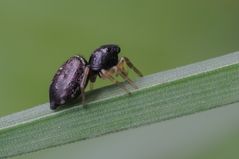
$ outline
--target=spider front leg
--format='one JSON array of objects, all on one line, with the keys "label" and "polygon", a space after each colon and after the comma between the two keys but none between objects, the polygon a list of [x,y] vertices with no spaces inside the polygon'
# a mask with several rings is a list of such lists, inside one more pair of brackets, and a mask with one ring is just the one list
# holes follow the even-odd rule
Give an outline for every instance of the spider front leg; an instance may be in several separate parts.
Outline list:
[{"label": "spider front leg", "polygon": [[126,71],[125,66],[126,65],[130,68],[134,70],[134,72],[138,74],[138,75],[142,77],[143,76],[141,72],[131,63],[129,59],[125,57],[121,57],[118,63],[113,69],[114,69],[117,75],[118,73],[121,77],[127,81],[128,81],[129,84],[136,89],[138,88],[134,83],[128,76],[127,71],[126,73],[125,69]]},{"label": "spider front leg", "polygon": [[123,85],[119,85],[119,81],[112,76],[113,73],[111,72],[114,72],[113,68],[110,70],[106,70],[102,69],[99,74],[103,79],[108,79],[112,82],[118,85],[118,86],[129,94],[131,94],[129,90],[125,87]]},{"label": "spider front leg", "polygon": [[141,71],[138,71],[140,70],[136,68],[130,60],[126,57],[121,57],[120,61],[122,61],[122,63],[126,63],[128,67],[134,71],[138,76],[143,77],[143,73],[142,75]]}]

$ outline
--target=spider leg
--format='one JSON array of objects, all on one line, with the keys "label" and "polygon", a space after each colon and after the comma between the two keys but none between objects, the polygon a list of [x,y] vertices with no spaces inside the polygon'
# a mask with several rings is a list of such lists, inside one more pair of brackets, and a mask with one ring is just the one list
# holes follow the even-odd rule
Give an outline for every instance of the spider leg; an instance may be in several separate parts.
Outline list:
[{"label": "spider leg", "polygon": [[128,77],[126,73],[119,68],[117,66],[118,71],[117,71],[121,77],[129,83],[133,88],[138,89],[138,88],[132,80]]},{"label": "spider leg", "polygon": [[90,81],[90,90],[93,90],[94,88],[94,83]]},{"label": "spider leg", "polygon": [[125,61],[125,62],[129,68],[131,68],[138,76],[143,77],[143,74],[139,71],[140,70],[136,68],[130,60],[126,57],[121,57],[121,59],[119,60]]},{"label": "spider leg", "polygon": [[100,71],[100,76],[103,78],[108,79],[119,86],[119,87],[125,91],[129,94],[131,94],[129,90],[125,87],[123,85],[119,85],[119,81],[112,76],[110,71],[104,70],[104,69]]},{"label": "spider leg", "polygon": [[125,66],[126,62],[124,58],[121,58],[118,63],[117,65],[112,68],[115,72],[115,73],[120,75],[123,79],[127,81],[132,87],[136,89],[138,88],[134,83],[128,76],[128,74],[125,70]]},{"label": "spider leg", "polygon": [[97,76],[98,75],[91,72],[89,76],[90,86],[90,90],[93,90],[95,81],[96,81]]},{"label": "spider leg", "polygon": [[85,88],[87,81],[90,70],[89,66],[86,66],[86,68],[84,70],[82,81],[80,83],[80,87],[81,93],[82,103],[83,107],[87,107],[85,105]]}]

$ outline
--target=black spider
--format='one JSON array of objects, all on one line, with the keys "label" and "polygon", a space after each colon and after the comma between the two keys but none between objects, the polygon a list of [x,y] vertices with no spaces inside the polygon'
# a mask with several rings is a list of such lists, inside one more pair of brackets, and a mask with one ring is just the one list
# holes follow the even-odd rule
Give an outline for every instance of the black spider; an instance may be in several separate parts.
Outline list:
[{"label": "black spider", "polygon": [[[104,45],[98,48],[92,53],[88,63],[82,56],[74,56],[69,59],[60,67],[54,77],[50,86],[49,92],[50,102],[50,108],[55,109],[59,106],[66,104],[81,95],[83,106],[85,99],[85,94],[84,90],[90,80],[92,85],[96,80],[97,76],[104,79],[108,79],[117,84],[119,83],[114,77],[114,75],[119,75],[123,78],[128,81],[130,85],[137,89],[137,87],[134,83],[128,76],[126,69],[126,65],[130,68],[137,74],[141,77],[143,76],[141,72],[137,69],[127,57],[123,57],[119,58],[118,55],[121,49],[118,45],[112,44],[107,44],[109,45]],[[130,93],[125,87],[121,86],[126,92]]]}]

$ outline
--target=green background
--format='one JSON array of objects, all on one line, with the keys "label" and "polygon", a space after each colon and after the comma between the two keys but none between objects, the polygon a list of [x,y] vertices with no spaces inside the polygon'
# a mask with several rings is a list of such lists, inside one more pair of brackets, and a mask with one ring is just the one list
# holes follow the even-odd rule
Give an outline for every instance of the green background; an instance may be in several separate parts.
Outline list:
[{"label": "green background", "polygon": [[[53,75],[59,66],[69,57],[76,54],[80,54],[88,59],[92,51],[100,45],[108,43],[115,43],[120,45],[122,49],[121,55],[129,57],[142,72],[146,75],[199,61],[231,52],[239,50],[239,1],[233,0],[203,0],[199,1],[193,0],[117,0],[86,1],[68,0],[1,0],[0,5],[0,116],[1,116],[29,108],[48,101],[48,87]],[[97,80],[96,87],[100,87],[112,83]],[[131,74],[131,77],[135,78],[135,76]]]}]

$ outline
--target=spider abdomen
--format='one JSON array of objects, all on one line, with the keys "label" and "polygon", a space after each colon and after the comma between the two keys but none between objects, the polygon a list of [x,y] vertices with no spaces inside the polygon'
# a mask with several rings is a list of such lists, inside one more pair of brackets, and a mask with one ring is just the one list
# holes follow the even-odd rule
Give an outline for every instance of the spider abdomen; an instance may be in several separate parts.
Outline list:
[{"label": "spider abdomen", "polygon": [[81,94],[80,88],[80,84],[82,80],[83,76],[84,70],[87,64],[87,62],[83,57],[79,56],[73,56],[62,65],[58,70],[53,79],[49,89],[50,104],[50,108],[55,110],[58,106],[66,104],[77,97]]}]

